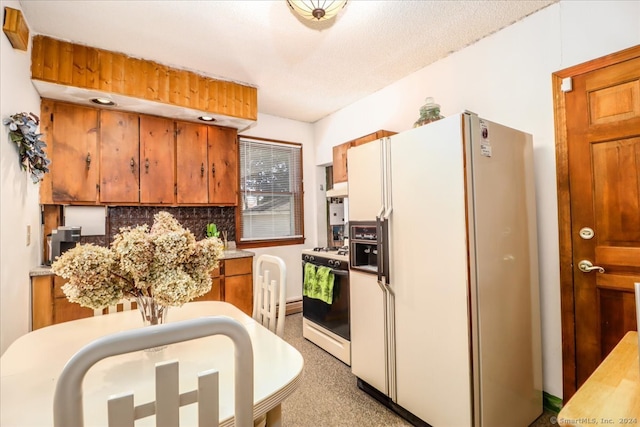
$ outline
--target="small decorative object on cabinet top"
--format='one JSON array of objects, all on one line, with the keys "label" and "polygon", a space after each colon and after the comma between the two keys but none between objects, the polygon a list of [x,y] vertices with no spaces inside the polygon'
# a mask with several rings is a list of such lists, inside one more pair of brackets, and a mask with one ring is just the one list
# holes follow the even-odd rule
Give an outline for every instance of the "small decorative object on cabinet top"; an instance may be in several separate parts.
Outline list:
[{"label": "small decorative object on cabinet top", "polygon": [[[90,244],[80,244],[61,255],[52,265],[52,272],[69,280],[62,288],[68,300],[93,309],[101,309],[115,304],[123,298],[136,299],[141,304],[140,296],[153,298],[155,304],[164,307],[179,306],[210,291],[212,284],[211,271],[218,266],[219,260],[223,255],[223,243],[215,236],[197,241],[190,231],[183,228],[171,214],[162,210],[154,216],[154,224],[150,226],[122,227],[109,248]],[[153,319],[145,319],[152,323],[163,320],[157,317]],[[140,307],[144,317],[146,312]]]},{"label": "small decorative object on cabinet top", "polygon": [[420,116],[418,120],[414,123],[414,127],[418,127],[444,118],[440,113],[440,105],[435,103],[433,97],[427,97],[425,100],[426,103],[420,108]]},{"label": "small decorative object on cabinet top", "polygon": [[30,173],[33,183],[36,184],[40,182],[45,173],[49,172],[49,165],[50,161],[44,151],[46,144],[39,138],[43,135],[36,132],[39,122],[39,117],[32,113],[21,112],[13,115],[3,120],[3,124],[9,127],[9,134],[10,140],[18,145],[19,153],[19,159],[22,169]]}]

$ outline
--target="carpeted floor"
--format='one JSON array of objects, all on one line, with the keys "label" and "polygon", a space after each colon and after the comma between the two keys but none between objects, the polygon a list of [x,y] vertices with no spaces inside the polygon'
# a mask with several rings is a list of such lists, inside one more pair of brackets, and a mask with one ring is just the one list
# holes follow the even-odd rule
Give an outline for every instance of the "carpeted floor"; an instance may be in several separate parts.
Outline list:
[{"label": "carpeted floor", "polygon": [[[305,361],[301,386],[282,403],[283,425],[290,427],[330,427],[365,426],[369,427],[410,426],[410,424],[357,388],[356,381],[349,367],[312,343],[302,337],[302,315],[298,313],[286,317],[284,339],[300,351]],[[547,411],[530,427],[547,427],[556,425],[553,413]]]}]

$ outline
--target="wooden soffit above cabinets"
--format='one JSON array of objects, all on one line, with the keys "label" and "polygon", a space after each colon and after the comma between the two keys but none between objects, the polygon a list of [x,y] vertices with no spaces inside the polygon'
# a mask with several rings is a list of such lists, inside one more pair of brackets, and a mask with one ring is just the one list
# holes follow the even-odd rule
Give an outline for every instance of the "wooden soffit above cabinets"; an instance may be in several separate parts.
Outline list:
[{"label": "wooden soffit above cabinets", "polygon": [[214,79],[185,70],[174,68],[152,61],[128,56],[124,54],[95,48],[37,35],[33,39],[31,74],[34,85],[42,97],[80,104],[91,104],[91,98],[106,97],[116,102],[116,109],[167,117],[181,120],[197,122],[199,116],[207,115],[217,119],[212,124],[244,130],[257,121],[257,88],[232,82]]}]

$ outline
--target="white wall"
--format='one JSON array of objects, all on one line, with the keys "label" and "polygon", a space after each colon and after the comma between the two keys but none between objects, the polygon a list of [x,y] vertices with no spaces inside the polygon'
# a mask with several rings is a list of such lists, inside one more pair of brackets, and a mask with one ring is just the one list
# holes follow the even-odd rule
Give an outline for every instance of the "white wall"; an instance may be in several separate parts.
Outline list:
[{"label": "white wall", "polygon": [[263,114],[258,114],[257,124],[248,130],[239,134],[243,136],[251,136],[289,142],[302,143],[304,206],[304,228],[306,240],[303,245],[295,245],[247,249],[256,254],[254,258],[254,269],[258,256],[264,253],[281,257],[287,266],[287,300],[302,299],[301,276],[302,278],[301,255],[301,249],[315,246],[318,238],[317,225],[323,218],[318,219],[318,214],[322,215],[322,211],[318,210],[316,183],[316,165],[313,135],[313,125]]},{"label": "white wall", "polygon": [[[10,143],[7,126],[1,125],[0,136],[0,224],[0,354],[4,352],[13,341],[28,331],[30,315],[29,290],[30,285],[29,270],[40,263],[40,218],[38,197],[39,185],[34,185],[27,173],[21,170],[18,161],[17,144]],[[0,118],[4,119],[11,115],[22,112],[40,114],[40,99],[30,81],[30,52],[13,49],[6,37],[3,33],[0,37]],[[20,10],[18,1],[0,1],[0,5],[3,14],[5,6]],[[27,226],[31,226],[31,243],[27,246]]]},{"label": "white wall", "polygon": [[640,43],[640,1],[583,1],[569,0],[553,5],[462,50],[443,59],[316,123],[316,165],[331,162],[332,146],[379,129],[402,131],[411,128],[426,97],[433,96],[445,116],[468,110],[488,119],[531,133],[534,139],[542,313],[544,390],[555,396],[562,397],[562,365],[557,202],[555,166],[555,149],[551,76],[554,72]]}]

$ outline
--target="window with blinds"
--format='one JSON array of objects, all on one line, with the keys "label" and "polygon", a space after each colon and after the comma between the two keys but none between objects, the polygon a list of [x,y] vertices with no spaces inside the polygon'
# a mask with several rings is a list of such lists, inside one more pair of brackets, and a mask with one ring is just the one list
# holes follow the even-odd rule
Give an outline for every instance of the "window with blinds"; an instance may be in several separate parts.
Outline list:
[{"label": "window with blinds", "polygon": [[239,139],[240,151],[240,212],[238,236],[241,242],[267,242],[276,241],[280,244],[292,243],[285,240],[299,240],[303,238],[302,163],[302,145],[242,137]]}]

